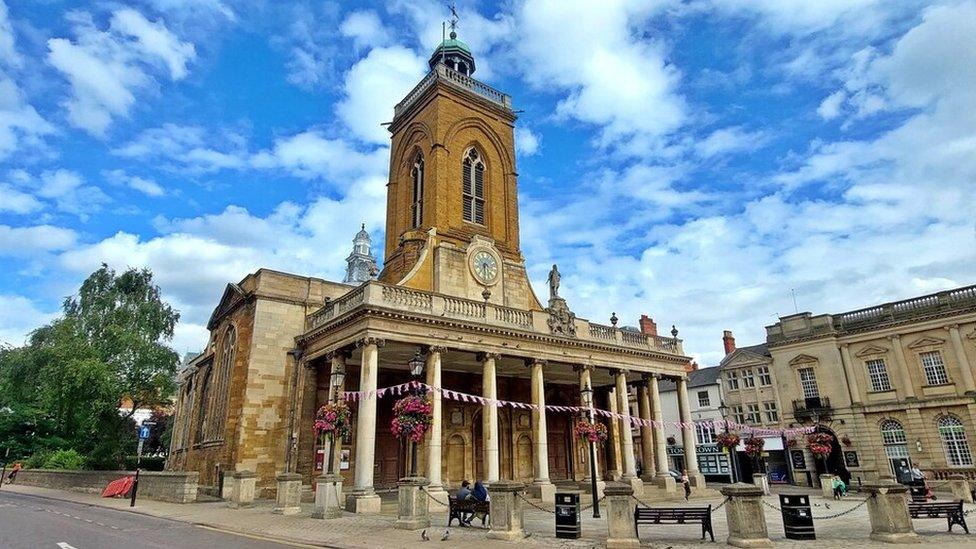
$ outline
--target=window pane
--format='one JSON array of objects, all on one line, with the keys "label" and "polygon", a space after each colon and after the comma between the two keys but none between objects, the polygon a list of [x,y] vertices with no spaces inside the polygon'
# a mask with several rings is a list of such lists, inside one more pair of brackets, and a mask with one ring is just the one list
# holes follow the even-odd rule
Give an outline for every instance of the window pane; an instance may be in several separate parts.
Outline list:
[{"label": "window pane", "polygon": [[819,392],[814,371],[812,368],[803,368],[798,371],[803,392],[805,398],[819,398]]},{"label": "window pane", "polygon": [[925,373],[927,384],[932,385],[936,385],[945,384],[949,382],[945,367],[941,357],[941,353],[937,351],[920,353],[920,358]]},{"label": "window pane", "polygon": [[887,372],[885,363],[883,359],[871,360],[866,362],[869,378],[871,383],[872,391],[887,391],[891,390],[890,380]]}]

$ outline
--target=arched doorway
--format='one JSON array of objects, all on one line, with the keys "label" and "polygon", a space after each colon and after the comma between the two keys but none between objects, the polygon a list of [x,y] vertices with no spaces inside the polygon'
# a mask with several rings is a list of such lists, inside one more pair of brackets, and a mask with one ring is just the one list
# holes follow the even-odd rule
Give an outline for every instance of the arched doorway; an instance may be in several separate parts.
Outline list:
[{"label": "arched doorway", "polygon": [[531,482],[534,476],[533,465],[533,453],[531,437],[524,433],[519,436],[516,445],[515,478],[522,482]]},{"label": "arched doorway", "polygon": [[815,465],[818,476],[827,473],[839,475],[846,485],[850,483],[851,475],[846,466],[841,445],[835,432],[823,425],[816,425],[815,432],[827,434],[831,436],[831,451],[826,459],[815,459]]},{"label": "arched doorway", "polygon": [[466,444],[463,436],[456,433],[449,438],[447,446],[447,482],[457,485],[464,479],[465,467]]},{"label": "arched doorway", "polygon": [[546,418],[547,438],[547,449],[549,465],[549,474],[551,481],[571,479],[573,474],[570,446],[570,438],[569,415],[561,413],[549,413]]}]

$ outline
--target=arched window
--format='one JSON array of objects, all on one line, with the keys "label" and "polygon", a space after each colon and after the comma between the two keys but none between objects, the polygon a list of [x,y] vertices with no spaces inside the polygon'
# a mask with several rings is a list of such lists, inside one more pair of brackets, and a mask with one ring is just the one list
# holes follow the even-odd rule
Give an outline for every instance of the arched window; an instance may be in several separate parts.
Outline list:
[{"label": "arched window", "polygon": [[484,225],[484,177],[485,165],[477,150],[472,147],[464,157],[462,168],[463,212],[464,220],[475,223]]},{"label": "arched window", "polygon": [[889,419],[882,422],[881,427],[882,440],[885,445],[906,444],[907,440],[903,427],[898,421]]},{"label": "arched window", "polygon": [[196,427],[195,440],[198,443],[203,441],[206,430],[208,404],[210,400],[211,379],[212,367],[208,367],[203,374],[202,381],[200,385],[200,394],[199,403],[197,408],[198,414]]},{"label": "arched window", "polygon": [[423,205],[424,183],[424,160],[422,154],[418,153],[415,158],[411,171],[411,176],[413,196],[412,204],[411,219],[412,227],[417,228],[421,227],[423,220]]},{"label": "arched window", "polygon": [[228,398],[228,388],[236,354],[236,331],[233,324],[226,329],[220,348],[221,355],[217,368],[215,378],[215,386],[210,404],[211,410],[211,416],[209,420],[209,429],[207,435],[208,440],[222,439],[226,415],[226,405]]},{"label": "arched window", "polygon": [[962,422],[956,417],[948,415],[938,418],[938,429],[946,457],[947,464],[952,467],[969,467],[973,465],[973,459]]}]

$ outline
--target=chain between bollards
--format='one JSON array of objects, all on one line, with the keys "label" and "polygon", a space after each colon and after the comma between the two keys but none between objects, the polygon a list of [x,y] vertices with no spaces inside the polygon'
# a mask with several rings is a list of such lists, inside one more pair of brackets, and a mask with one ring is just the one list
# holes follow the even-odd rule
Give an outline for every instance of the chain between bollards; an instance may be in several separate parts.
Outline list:
[{"label": "chain between bollards", "polygon": [[427,496],[430,499],[438,504],[442,506],[448,507],[450,505],[449,504],[441,501],[436,498],[431,494],[429,493],[425,487],[420,487],[420,490],[424,492]]},{"label": "chain between bollards", "polygon": [[518,496],[520,498],[531,506],[535,508],[546,512],[555,515],[555,510],[548,509],[536,504],[524,496],[523,494],[519,493]]}]

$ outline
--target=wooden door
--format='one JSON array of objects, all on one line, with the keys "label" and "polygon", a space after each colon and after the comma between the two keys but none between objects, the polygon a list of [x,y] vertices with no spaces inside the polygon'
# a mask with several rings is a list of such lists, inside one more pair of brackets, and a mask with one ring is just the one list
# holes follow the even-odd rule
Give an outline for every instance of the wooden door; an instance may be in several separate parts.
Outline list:
[{"label": "wooden door", "polygon": [[547,443],[549,466],[549,475],[552,480],[563,480],[571,478],[569,443],[566,418],[554,414],[547,414]]}]

